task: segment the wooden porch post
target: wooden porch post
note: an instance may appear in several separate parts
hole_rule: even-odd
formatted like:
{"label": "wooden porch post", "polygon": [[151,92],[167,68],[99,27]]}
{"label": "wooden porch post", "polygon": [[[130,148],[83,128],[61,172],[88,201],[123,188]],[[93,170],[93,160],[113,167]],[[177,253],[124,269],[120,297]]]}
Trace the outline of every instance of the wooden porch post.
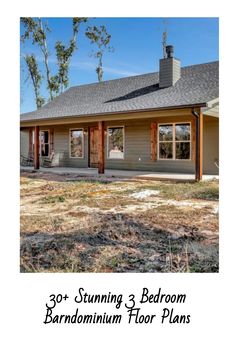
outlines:
{"label": "wooden porch post", "polygon": [[196,181],[200,181],[202,179],[203,169],[203,114],[200,112],[198,116],[196,116],[196,149],[195,168],[195,177]]}
{"label": "wooden porch post", "polygon": [[152,122],[151,125],[151,157],[152,161],[156,161],[157,159],[157,124],[156,122]]}
{"label": "wooden porch post", "polygon": [[99,121],[98,124],[98,173],[100,174],[104,174],[105,168],[105,164],[104,147],[104,123],[103,121]]}
{"label": "wooden porch post", "polygon": [[39,157],[39,126],[35,126],[34,131],[34,169],[38,170],[40,166]]}

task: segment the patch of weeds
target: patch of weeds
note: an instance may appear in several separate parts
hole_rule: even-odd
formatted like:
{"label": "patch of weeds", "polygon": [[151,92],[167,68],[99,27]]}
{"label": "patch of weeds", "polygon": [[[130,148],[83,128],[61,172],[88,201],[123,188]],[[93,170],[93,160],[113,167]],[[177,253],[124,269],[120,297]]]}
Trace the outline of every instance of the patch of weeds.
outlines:
{"label": "patch of weeds", "polygon": [[65,202],[65,200],[66,200],[64,196],[48,196],[44,197],[41,201],[42,205],[43,204],[53,203],[62,202],[60,203]]}
{"label": "patch of weeds", "polygon": [[219,188],[217,179],[211,181],[191,182],[187,182],[183,183],[179,182],[164,182],[156,184],[149,184],[138,188],[136,191],[143,189],[147,189],[156,190],[160,191],[160,196],[166,198],[179,200],[186,199],[192,199],[197,198],[195,199],[214,200],[219,200]]}
{"label": "patch of weeds", "polygon": [[86,178],[87,179],[76,180],[78,179],[68,179],[67,182],[73,182],[76,186],[76,184],[80,186],[91,184],[89,185],[104,185],[112,183],[112,181],[104,180],[98,180]]}
{"label": "patch of weeds", "polygon": [[177,244],[171,244],[170,242],[170,253],[174,253],[175,254],[179,252],[182,248],[182,245],[180,244],[175,243]]}
{"label": "patch of weeds", "polygon": [[56,231],[60,230],[62,225],[63,225],[64,219],[59,217],[55,217],[57,218],[53,218],[52,221],[52,227],[54,231]]}
{"label": "patch of weeds", "polygon": [[218,245],[208,245],[202,244],[195,242],[193,242],[188,245],[188,252],[190,253],[189,268],[190,272],[218,272],[219,270],[219,254]]}
{"label": "patch of weeds", "polygon": [[191,194],[191,197],[194,198],[198,199],[213,200],[219,200],[219,191],[218,187],[214,186],[210,187],[209,185],[209,187],[200,189],[201,190],[195,191],[194,190]]}

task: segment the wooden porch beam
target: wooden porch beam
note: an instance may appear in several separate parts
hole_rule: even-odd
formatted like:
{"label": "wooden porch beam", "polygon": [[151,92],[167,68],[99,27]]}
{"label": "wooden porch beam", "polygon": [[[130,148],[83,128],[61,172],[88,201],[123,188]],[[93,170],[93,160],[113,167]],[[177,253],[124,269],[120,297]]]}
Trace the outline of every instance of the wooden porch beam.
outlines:
{"label": "wooden porch beam", "polygon": [[34,169],[38,170],[40,166],[39,155],[39,126],[35,126],[34,131]]}
{"label": "wooden porch beam", "polygon": [[202,179],[203,169],[203,115],[201,111],[200,113],[195,115],[196,121],[196,149],[195,168],[195,179],[196,181],[200,181]]}
{"label": "wooden porch beam", "polygon": [[98,124],[98,173],[100,174],[104,174],[105,170],[105,162],[104,145],[104,121],[99,121]]}

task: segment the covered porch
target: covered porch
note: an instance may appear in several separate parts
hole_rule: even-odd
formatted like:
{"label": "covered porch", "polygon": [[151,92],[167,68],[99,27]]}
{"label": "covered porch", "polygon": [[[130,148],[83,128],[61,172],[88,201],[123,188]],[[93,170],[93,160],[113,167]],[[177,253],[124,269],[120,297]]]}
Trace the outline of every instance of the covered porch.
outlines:
{"label": "covered porch", "polygon": [[[35,126],[29,121],[20,124],[22,128],[29,132],[29,153],[32,157],[31,166],[23,166],[22,169],[63,174],[78,174],[84,176],[96,176],[101,175],[118,177],[181,180],[196,180],[217,178],[217,171],[204,170],[203,161],[203,140],[208,141],[208,134],[204,133],[205,123],[209,126],[210,122],[219,120],[210,114],[207,118],[207,112],[199,108],[177,109],[154,112],[127,113],[110,116],[59,119],[38,121]],[[189,138],[182,144],[189,147],[189,156],[180,160],[164,158],[160,159],[160,148],[162,141],[159,141],[158,129],[165,124],[169,127],[189,128]],[[47,149],[49,156],[52,151],[57,155],[59,160],[58,164],[48,168],[41,164],[42,158],[42,147],[39,134],[46,131],[48,141],[44,144]],[[122,151],[113,151],[113,156],[108,156],[108,132],[110,128],[122,131]],[[75,153],[81,154],[73,156],[71,137],[73,132],[80,133],[79,137],[82,148]],[[210,158],[213,166],[218,152],[210,153]],[[178,141],[173,141],[172,146],[177,146]],[[206,147],[209,151],[209,143]]]}

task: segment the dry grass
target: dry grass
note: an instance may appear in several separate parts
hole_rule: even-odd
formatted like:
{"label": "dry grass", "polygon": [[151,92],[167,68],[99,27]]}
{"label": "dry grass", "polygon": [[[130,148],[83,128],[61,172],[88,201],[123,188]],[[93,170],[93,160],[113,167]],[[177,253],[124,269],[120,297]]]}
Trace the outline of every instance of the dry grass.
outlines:
{"label": "dry grass", "polygon": [[[79,178],[75,180],[66,176],[23,173],[21,179],[21,272],[218,272],[218,266],[218,185],[217,181],[194,183],[181,183],[133,180],[127,181],[116,179],[95,179],[91,180]],[[141,199],[134,198],[133,193],[148,190],[160,192]]]}

